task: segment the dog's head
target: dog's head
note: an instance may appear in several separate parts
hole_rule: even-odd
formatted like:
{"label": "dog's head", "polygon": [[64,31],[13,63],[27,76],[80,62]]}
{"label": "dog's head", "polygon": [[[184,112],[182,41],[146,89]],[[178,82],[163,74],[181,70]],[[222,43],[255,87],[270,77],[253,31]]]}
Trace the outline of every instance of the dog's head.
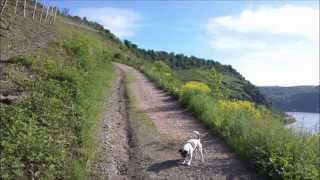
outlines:
{"label": "dog's head", "polygon": [[179,150],[180,155],[184,158],[186,158],[188,153],[186,150],[180,149]]}

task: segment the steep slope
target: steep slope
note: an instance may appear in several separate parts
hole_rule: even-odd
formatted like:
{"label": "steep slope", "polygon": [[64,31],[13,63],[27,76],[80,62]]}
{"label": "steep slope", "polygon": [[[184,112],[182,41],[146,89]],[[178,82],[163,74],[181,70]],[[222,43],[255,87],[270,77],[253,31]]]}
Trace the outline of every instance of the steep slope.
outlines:
{"label": "steep slope", "polygon": [[[27,52],[33,51],[37,49],[47,47],[49,43],[54,41],[57,37],[56,33],[48,22],[44,22],[44,20],[41,22],[39,21],[40,17],[39,6],[35,19],[37,20],[33,20],[32,16],[33,12],[33,3],[28,0],[26,10],[26,17],[25,19],[22,6],[23,2],[20,2],[17,11],[17,15],[14,12],[15,1],[8,0],[7,4],[3,14],[1,15],[0,26],[0,61],[5,61],[14,56]],[[1,5],[4,3],[0,3]]]}
{"label": "steep slope", "polygon": [[[223,66],[219,71],[222,75],[222,87],[224,92],[227,92],[230,99],[245,100],[247,100],[251,102],[254,102],[261,105],[268,105],[268,101],[267,103],[265,96],[260,93],[259,89],[243,78],[240,74],[236,73],[230,73],[225,70],[225,67],[229,67],[227,66]],[[211,79],[207,77],[209,77],[209,72],[207,69],[203,69],[195,68],[196,69],[191,69],[177,70],[175,71],[179,79],[180,79],[184,82],[193,81],[200,81],[205,82],[209,84],[213,83]]]}
{"label": "steep slope", "polygon": [[[109,94],[114,77],[114,72],[111,62],[114,52],[119,52],[119,44],[107,34],[87,25],[78,24],[71,18],[64,17],[59,14],[54,25],[44,21],[40,22],[38,16],[32,20],[32,8],[27,8],[26,18],[21,14],[23,1],[19,1],[18,15],[13,12],[15,1],[8,1],[5,11],[0,17],[1,33],[0,90],[0,135],[1,139],[0,150],[1,167],[0,172],[1,179],[86,179],[87,172],[86,167],[87,162],[94,158],[96,143],[95,131],[100,120],[98,117],[103,108],[104,97]],[[28,0],[26,4],[30,7],[34,5],[34,1]]]}
{"label": "steep slope", "polygon": [[319,105],[320,97],[320,91],[319,86],[299,86],[289,87],[271,86],[267,86],[265,87],[259,87],[260,90],[268,99],[274,106],[284,111],[288,111],[309,112],[320,112],[320,103]]}

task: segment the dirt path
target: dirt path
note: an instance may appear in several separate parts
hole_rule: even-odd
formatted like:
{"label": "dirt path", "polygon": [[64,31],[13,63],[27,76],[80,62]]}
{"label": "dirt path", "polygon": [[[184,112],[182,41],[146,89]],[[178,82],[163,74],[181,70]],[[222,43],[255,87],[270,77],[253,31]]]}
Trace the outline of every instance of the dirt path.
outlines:
{"label": "dirt path", "polygon": [[[100,156],[94,166],[100,177],[109,177],[109,179],[220,179],[228,179],[232,180],[241,179],[261,179],[256,175],[248,171],[244,163],[228,147],[220,138],[212,136],[206,128],[190,114],[180,107],[178,103],[163,91],[159,89],[141,73],[131,67],[120,64],[116,64],[118,76],[114,90],[107,106],[109,109],[105,114],[100,138],[104,148],[99,151]],[[202,140],[203,146],[205,150],[205,158],[206,162],[202,163],[199,159],[193,161],[190,167],[181,165],[181,158],[177,151],[186,140],[192,137],[192,130],[197,130],[203,135]],[[123,76],[126,83],[122,83]]]}
{"label": "dirt path", "polygon": [[129,152],[129,124],[128,119],[127,100],[124,83],[124,76],[123,72],[116,68],[116,78],[114,81],[110,96],[108,97],[105,106],[106,111],[104,113],[102,118],[100,130],[97,135],[99,142],[96,152],[96,156],[93,162],[88,163],[90,174],[90,179],[127,179],[128,172]]}

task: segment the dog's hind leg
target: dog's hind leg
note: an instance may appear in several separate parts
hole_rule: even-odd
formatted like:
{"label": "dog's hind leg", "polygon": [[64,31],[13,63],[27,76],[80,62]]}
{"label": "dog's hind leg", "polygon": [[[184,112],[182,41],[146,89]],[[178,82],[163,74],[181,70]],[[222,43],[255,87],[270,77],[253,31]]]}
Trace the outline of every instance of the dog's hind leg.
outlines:
{"label": "dog's hind leg", "polygon": [[204,162],[204,159],[202,146],[200,143],[199,149],[201,156],[202,162]]}

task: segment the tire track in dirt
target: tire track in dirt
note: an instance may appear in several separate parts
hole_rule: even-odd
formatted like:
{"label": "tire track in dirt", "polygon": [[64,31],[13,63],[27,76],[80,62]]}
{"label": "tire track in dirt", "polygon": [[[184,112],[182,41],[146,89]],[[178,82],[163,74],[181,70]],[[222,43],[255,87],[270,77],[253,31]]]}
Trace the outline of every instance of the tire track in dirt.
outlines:
{"label": "tire track in dirt", "polygon": [[[263,178],[248,170],[244,162],[234,153],[230,149],[219,137],[212,136],[206,128],[189,113],[184,110],[178,103],[178,102],[157,87],[141,73],[133,68],[122,64],[116,64],[117,68],[124,72],[125,76],[130,76],[131,80],[126,82],[129,93],[130,101],[134,98],[135,109],[136,113],[146,115],[149,119],[144,119],[139,116],[129,114],[130,123],[132,127],[135,144],[130,151],[129,174],[129,179],[231,179],[261,179]],[[203,135],[202,140],[203,146],[205,150],[205,164],[198,160],[192,161],[192,165],[189,167],[181,165],[181,158],[177,151],[187,139],[192,138],[192,130],[197,130]],[[129,112],[133,110],[129,105]]]}
{"label": "tire track in dirt", "polygon": [[89,162],[90,179],[127,179],[128,173],[129,154],[130,148],[130,129],[128,121],[127,99],[125,90],[124,81],[124,74],[119,68],[115,69],[116,73],[116,78],[114,81],[110,96],[107,99],[105,106],[105,111],[103,115],[98,135],[98,145],[95,158],[93,162]]}

